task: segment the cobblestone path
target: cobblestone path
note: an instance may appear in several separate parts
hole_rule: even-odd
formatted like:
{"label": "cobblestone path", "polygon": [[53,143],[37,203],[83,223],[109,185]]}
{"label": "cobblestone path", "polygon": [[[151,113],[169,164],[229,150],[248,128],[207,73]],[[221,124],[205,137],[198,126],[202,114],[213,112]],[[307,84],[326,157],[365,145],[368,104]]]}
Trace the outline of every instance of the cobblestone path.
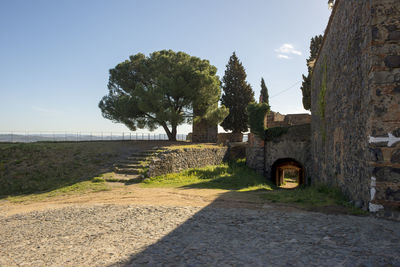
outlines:
{"label": "cobblestone path", "polygon": [[283,212],[268,208],[255,210],[239,208],[191,207],[168,207],[125,205],[94,205],[89,207],[70,207],[14,215],[0,218],[0,266],[400,266],[400,223],[369,217],[359,217],[343,215],[331,215],[309,212]]}

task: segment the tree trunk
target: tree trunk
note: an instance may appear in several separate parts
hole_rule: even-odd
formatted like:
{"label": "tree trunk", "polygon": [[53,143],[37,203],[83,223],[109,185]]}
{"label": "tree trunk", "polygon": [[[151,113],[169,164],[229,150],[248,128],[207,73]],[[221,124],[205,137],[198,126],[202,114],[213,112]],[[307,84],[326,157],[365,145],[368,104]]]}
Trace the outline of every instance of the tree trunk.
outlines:
{"label": "tree trunk", "polygon": [[171,132],[172,138],[171,137],[170,141],[176,141],[177,130],[177,126],[172,126],[172,134]]}
{"label": "tree trunk", "polygon": [[164,128],[164,129],[168,137],[168,140],[171,141],[176,141],[177,127],[175,126],[172,127],[172,132],[171,132],[166,124],[161,126]]}

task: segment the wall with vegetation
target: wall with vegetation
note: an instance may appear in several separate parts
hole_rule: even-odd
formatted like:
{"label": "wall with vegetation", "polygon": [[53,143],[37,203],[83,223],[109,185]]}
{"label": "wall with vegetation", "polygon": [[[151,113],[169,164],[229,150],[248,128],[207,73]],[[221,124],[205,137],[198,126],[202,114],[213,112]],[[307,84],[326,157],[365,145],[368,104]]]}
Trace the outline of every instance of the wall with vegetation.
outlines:
{"label": "wall with vegetation", "polygon": [[179,172],[186,169],[192,168],[203,167],[209,165],[217,165],[222,163],[227,156],[227,152],[228,148],[221,146],[201,145],[199,146],[187,146],[176,148],[169,148],[168,150],[162,151],[156,154],[151,160],[149,165],[148,176],[151,177],[157,176],[169,173],[174,173]]}
{"label": "wall with vegetation", "polygon": [[339,186],[357,205],[374,212],[387,212],[386,216],[397,216],[391,212],[391,207],[399,207],[400,199],[400,170],[399,153],[400,143],[389,144],[389,133],[395,135],[392,139],[400,136],[400,86],[400,50],[399,46],[400,34],[400,2],[396,0],[351,1],[337,0],[324,36],[324,40],[313,70],[311,97],[312,125],[312,156],[314,181]]}
{"label": "wall with vegetation", "polygon": [[286,159],[288,158],[293,159],[298,162],[304,167],[305,175],[305,182],[307,185],[310,181],[312,173],[311,155],[310,146],[311,148],[310,139],[310,124],[302,124],[304,125],[299,125],[287,127],[279,127],[271,128],[266,131],[265,150],[264,162],[265,170],[265,176],[269,179],[273,179],[272,167],[275,162],[280,159]]}
{"label": "wall with vegetation", "polygon": [[280,159],[285,159],[289,158],[297,161],[305,168],[305,182],[308,183],[311,178],[312,170],[310,145],[310,134],[311,128],[310,124],[303,124],[301,125],[297,125],[285,127],[276,127],[270,128],[265,131],[265,140],[254,134],[249,134],[249,139],[246,151],[246,165],[264,176],[268,179],[273,179],[272,174],[272,167],[275,162]]}

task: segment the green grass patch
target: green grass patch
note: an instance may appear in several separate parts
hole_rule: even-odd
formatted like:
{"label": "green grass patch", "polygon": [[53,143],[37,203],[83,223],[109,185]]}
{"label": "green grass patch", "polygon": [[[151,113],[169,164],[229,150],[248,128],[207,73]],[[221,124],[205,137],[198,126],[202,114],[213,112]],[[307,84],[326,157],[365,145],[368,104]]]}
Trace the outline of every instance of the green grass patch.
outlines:
{"label": "green grass patch", "polygon": [[120,152],[129,144],[121,142],[87,142],[75,143],[71,142],[59,143],[53,143],[46,142],[42,143],[14,144],[0,144],[0,198],[3,197],[35,193],[64,188],[73,184],[91,180],[93,178],[108,170],[121,154]]}
{"label": "green grass patch", "polygon": [[245,166],[245,160],[239,160],[235,162],[225,163],[220,165],[203,167],[204,168],[189,169],[178,173],[174,173],[145,179],[142,183],[144,187],[173,187],[196,188],[224,189],[229,190],[239,190],[244,191],[250,188],[253,190],[258,189],[264,189],[271,190],[273,185],[267,181],[264,177],[258,174],[254,171]]}
{"label": "green grass patch", "polygon": [[262,200],[267,202],[286,203],[300,208],[304,208],[310,210],[322,211],[326,208],[334,212],[338,211],[344,213],[359,215],[367,214],[365,211],[353,207],[339,189],[322,185],[314,186],[305,186],[292,189],[285,189],[276,187],[273,183],[246,166],[244,160],[239,160],[235,162],[225,163],[220,165],[186,170],[179,173],[173,173],[145,179],[142,183],[142,187],[162,187],[187,188],[221,189],[257,194]]}
{"label": "green grass patch", "polygon": [[193,149],[198,149],[215,148],[221,148],[222,146],[223,145],[207,144],[190,144],[186,145],[175,145],[163,147],[158,151],[169,150],[176,150]]}
{"label": "green grass patch", "polygon": [[356,215],[362,215],[368,213],[364,211],[356,208],[351,205],[349,201],[339,189],[331,187],[324,185],[316,185],[314,186],[306,186],[300,187],[293,189],[281,189],[272,191],[261,195],[262,198],[272,202],[297,204],[296,206],[312,210],[325,207],[333,208],[334,207],[342,207],[345,212]]}
{"label": "green grass patch", "polygon": [[73,184],[74,185],[67,186],[46,192],[40,193],[31,194],[20,196],[11,196],[7,197],[7,200],[14,202],[37,201],[52,197],[63,196],[68,195],[88,193],[92,192],[107,191],[111,189],[106,183],[104,179],[100,177],[96,177],[89,181],[85,181]]}

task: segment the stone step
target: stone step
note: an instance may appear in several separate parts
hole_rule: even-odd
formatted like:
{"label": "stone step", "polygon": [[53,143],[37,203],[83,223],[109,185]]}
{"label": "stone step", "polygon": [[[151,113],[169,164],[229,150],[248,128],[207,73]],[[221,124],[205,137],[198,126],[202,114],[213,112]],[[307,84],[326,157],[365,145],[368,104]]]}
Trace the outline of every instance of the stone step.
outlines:
{"label": "stone step", "polygon": [[117,168],[134,168],[139,169],[144,167],[147,165],[143,165],[138,162],[126,161],[128,162],[119,162],[114,164],[113,166]]}
{"label": "stone step", "polygon": [[141,153],[133,153],[135,154],[131,154],[127,157],[130,158],[145,158],[149,157],[155,153],[145,153],[147,154]]}
{"label": "stone step", "polygon": [[141,160],[142,161],[146,159],[148,157],[138,156],[129,156],[125,159],[130,160]]}
{"label": "stone step", "polygon": [[122,160],[120,160],[114,164],[139,164],[141,162],[145,162],[146,160],[147,159],[143,158],[127,159],[129,158]]}
{"label": "stone step", "polygon": [[140,170],[136,168],[116,168],[118,167],[114,168],[114,172],[120,174],[139,174],[140,172]]}
{"label": "stone step", "polygon": [[108,182],[115,182],[128,183],[132,183],[141,182],[144,178],[144,176],[142,175],[134,174],[136,175],[128,174],[117,174],[113,177],[107,178],[104,179]]}

